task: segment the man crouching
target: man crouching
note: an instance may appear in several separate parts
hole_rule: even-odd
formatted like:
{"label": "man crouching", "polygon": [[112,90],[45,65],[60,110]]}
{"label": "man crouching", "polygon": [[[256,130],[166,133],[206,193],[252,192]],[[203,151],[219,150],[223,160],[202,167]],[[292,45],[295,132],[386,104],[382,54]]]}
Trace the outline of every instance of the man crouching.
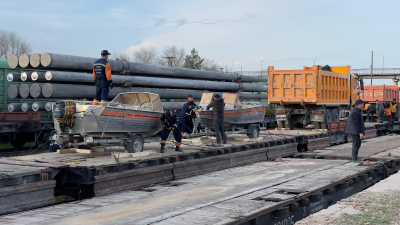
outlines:
{"label": "man crouching", "polygon": [[165,111],[161,118],[162,126],[162,133],[163,131],[161,142],[161,151],[159,152],[163,153],[165,152],[164,148],[165,148],[166,141],[169,137],[170,131],[173,131],[174,136],[175,140],[175,147],[176,145],[175,151],[177,151],[181,152],[182,150],[180,147],[182,137],[178,126],[179,120],[178,122],[177,116],[179,115],[177,109],[173,108],[169,111]]}

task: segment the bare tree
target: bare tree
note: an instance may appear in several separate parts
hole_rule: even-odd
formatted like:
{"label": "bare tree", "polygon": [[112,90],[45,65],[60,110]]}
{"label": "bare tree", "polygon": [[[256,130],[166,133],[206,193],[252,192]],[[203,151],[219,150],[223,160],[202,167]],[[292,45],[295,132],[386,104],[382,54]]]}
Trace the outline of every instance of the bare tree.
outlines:
{"label": "bare tree", "polygon": [[154,64],[156,60],[156,48],[153,46],[141,46],[139,49],[132,54],[133,59],[135,62],[149,64]]}
{"label": "bare tree", "polygon": [[0,29],[0,57],[6,56],[6,58],[7,58],[9,51],[9,39],[8,32],[4,30]]}
{"label": "bare tree", "polygon": [[211,71],[219,72],[220,71],[219,68],[220,66],[213,60],[205,59],[202,64],[202,68],[201,68],[202,70]]}
{"label": "bare tree", "polygon": [[[162,55],[158,58],[157,63],[160,65],[168,66],[170,65],[173,67],[183,67],[183,66],[185,59],[186,53],[184,49],[183,48],[179,49],[178,47],[174,46],[168,46],[163,48],[165,49],[162,51]],[[171,64],[169,64],[169,59],[170,61]]]}
{"label": "bare tree", "polygon": [[114,51],[111,56],[110,58],[116,60],[126,61],[130,61],[130,58],[128,54],[124,52],[120,52]]}
{"label": "bare tree", "polygon": [[14,54],[20,55],[21,54],[28,53],[32,52],[32,45],[25,40],[27,39],[21,39],[23,38],[19,37],[15,31],[8,31],[0,29],[0,57],[5,56],[7,59],[9,55]]}

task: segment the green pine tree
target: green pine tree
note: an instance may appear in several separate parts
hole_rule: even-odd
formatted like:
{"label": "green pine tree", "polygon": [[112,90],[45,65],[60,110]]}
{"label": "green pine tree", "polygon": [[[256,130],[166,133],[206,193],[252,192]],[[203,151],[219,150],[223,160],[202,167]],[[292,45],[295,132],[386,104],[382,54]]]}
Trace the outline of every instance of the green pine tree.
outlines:
{"label": "green pine tree", "polygon": [[184,64],[184,68],[195,69],[201,69],[204,59],[203,59],[199,56],[197,51],[196,51],[194,47],[190,55],[186,55]]}

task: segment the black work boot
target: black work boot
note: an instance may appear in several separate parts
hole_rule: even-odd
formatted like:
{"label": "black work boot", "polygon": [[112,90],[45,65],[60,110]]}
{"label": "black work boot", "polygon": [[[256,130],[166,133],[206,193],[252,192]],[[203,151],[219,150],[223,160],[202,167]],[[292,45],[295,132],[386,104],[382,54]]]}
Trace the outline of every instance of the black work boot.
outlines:
{"label": "black work boot", "polygon": [[175,151],[182,152],[183,150],[179,147],[181,146],[176,146]]}
{"label": "black work boot", "polygon": [[165,151],[164,150],[165,144],[163,143],[161,143],[161,148],[160,153],[164,153]]}

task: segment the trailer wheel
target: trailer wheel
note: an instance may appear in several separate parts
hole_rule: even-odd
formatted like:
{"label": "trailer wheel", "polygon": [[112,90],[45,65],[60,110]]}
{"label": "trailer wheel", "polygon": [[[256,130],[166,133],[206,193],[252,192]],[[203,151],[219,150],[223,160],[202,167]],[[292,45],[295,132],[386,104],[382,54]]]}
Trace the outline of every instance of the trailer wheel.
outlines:
{"label": "trailer wheel", "polygon": [[11,140],[10,142],[13,147],[17,150],[21,150],[25,144],[26,142],[25,140],[21,139],[14,139],[16,140]]}
{"label": "trailer wheel", "polygon": [[331,111],[332,115],[332,121],[339,121],[339,111],[336,109],[334,109]]}
{"label": "trailer wheel", "polygon": [[331,122],[332,122],[332,115],[330,110],[328,109],[326,109],[325,112],[324,117],[324,121],[321,125],[322,130],[323,129],[327,129],[328,127],[328,123]]}
{"label": "trailer wheel", "polygon": [[144,147],[144,140],[141,136],[137,135],[133,135],[130,137],[131,141],[132,142],[127,142],[125,146],[125,148],[129,153],[133,153],[142,152]]}
{"label": "trailer wheel", "polygon": [[254,124],[251,124],[248,128],[248,130],[246,130],[250,133],[247,134],[248,137],[253,138],[257,138],[259,137],[259,133],[260,131],[258,126]]}

